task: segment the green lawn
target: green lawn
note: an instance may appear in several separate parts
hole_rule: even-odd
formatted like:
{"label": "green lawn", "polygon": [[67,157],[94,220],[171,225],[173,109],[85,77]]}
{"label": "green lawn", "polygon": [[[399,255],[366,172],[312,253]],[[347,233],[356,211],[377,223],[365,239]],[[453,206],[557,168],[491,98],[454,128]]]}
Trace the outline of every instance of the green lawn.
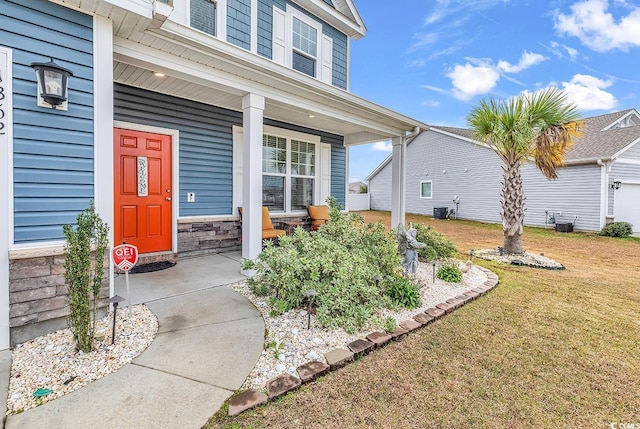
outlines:
{"label": "green lawn", "polygon": [[[435,427],[457,428],[462,427],[540,427],[605,428],[612,422],[640,424],[640,239],[615,239],[580,233],[563,234],[541,229],[525,229],[525,248],[532,253],[542,253],[566,265],[567,270],[557,271],[499,265],[487,262],[477,262],[499,274],[500,284],[493,291],[433,324],[279,400],[232,418],[226,417],[226,409],[213,416],[206,427],[414,428]],[[407,216],[407,222],[426,222],[453,240],[460,252],[501,245],[501,227],[465,221],[437,221],[427,217]],[[389,214],[384,212],[365,212],[367,220],[380,219],[389,224]]]}

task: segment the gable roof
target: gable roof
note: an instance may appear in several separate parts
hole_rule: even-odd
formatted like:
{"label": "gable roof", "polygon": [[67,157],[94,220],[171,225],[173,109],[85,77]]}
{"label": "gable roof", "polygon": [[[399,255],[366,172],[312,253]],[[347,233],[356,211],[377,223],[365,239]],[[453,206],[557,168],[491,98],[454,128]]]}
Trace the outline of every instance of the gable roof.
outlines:
{"label": "gable roof", "polygon": [[[566,164],[594,163],[600,160],[611,160],[616,158],[622,153],[636,144],[640,144],[640,113],[635,108],[583,119],[582,136],[574,141],[573,145],[568,152],[565,158]],[[431,126],[429,130],[458,137],[468,142],[485,146],[485,144],[474,139],[473,130],[466,128],[439,126]],[[380,172],[391,160],[391,154],[364,179],[368,182]]]}
{"label": "gable roof", "polygon": [[[613,159],[620,153],[640,140],[640,114],[634,109],[627,110],[606,114],[583,119],[582,137],[576,139],[567,154],[565,159],[568,164],[581,162]],[[442,127],[436,126],[431,129],[439,130],[462,137],[469,140],[474,140],[472,129],[449,127]]]}
{"label": "gable roof", "polygon": [[340,31],[355,39],[361,39],[365,34],[367,29],[352,0],[291,0],[296,4],[331,25]]}

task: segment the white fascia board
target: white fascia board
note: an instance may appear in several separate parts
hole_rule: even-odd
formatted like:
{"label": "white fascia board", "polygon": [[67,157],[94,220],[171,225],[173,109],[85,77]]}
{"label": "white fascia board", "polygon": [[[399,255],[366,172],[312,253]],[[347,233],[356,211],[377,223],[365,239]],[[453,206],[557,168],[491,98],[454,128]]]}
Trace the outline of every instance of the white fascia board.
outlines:
{"label": "white fascia board", "polygon": [[368,119],[366,114],[355,116],[351,113],[356,107],[349,111],[347,106],[343,111],[328,104],[314,103],[312,99],[286,92],[279,91],[275,88],[229,75],[201,64],[196,63],[155,50],[151,51],[145,49],[143,54],[140,50],[131,51],[120,44],[114,44],[114,59],[149,70],[161,70],[167,74],[181,79],[208,87],[221,88],[227,92],[233,93],[241,97],[243,93],[252,93],[260,95],[271,101],[290,106],[298,110],[314,112],[320,115],[342,121],[346,118],[355,126],[371,129],[384,135],[404,135],[404,129],[392,127]]}
{"label": "white fascia board", "polygon": [[[349,37],[357,39],[363,38],[367,30],[360,18],[360,22],[355,22],[348,18],[326,3],[322,0],[290,0],[303,9],[308,11],[317,17],[344,33]],[[356,12],[354,16],[360,17]],[[355,11],[355,8],[351,9]]]}
{"label": "white fascia board", "polygon": [[613,155],[610,159],[614,160],[627,151],[640,142],[640,138],[638,138]]}
{"label": "white fascia board", "polygon": [[[188,39],[191,43],[187,47],[195,51],[227,61],[235,67],[244,68],[254,74],[260,74],[273,80],[274,86],[269,86],[208,67],[122,38],[114,37],[114,59],[144,68],[157,70],[160,65],[167,73],[183,79],[208,86],[213,82],[236,90],[238,95],[250,92],[257,93],[275,101],[301,108],[308,109],[341,120],[346,116],[355,124],[391,135],[403,135],[403,131],[410,131],[417,127],[428,129],[427,125],[310,77],[304,76],[297,72],[246,50],[208,36],[191,29]],[[153,33],[158,37],[181,45],[179,39],[185,39],[185,27],[172,23],[180,33],[172,33],[175,38]],[[392,125],[383,125],[385,121],[396,122]],[[207,51],[205,43],[210,45]],[[199,46],[193,47],[194,41]]]}
{"label": "white fascia board", "polygon": [[605,131],[610,129],[620,122],[621,121],[630,116],[635,116],[639,119],[640,119],[640,115],[637,110],[633,109],[632,109],[624,115],[619,118],[615,121],[608,125],[600,131]]}
{"label": "white fascia board", "polygon": [[386,165],[390,163],[392,159],[392,155],[389,155],[388,157],[383,160],[381,164],[377,167],[366,177],[365,177],[364,181],[368,182],[380,172]]}
{"label": "white fascia board", "polygon": [[431,130],[441,134],[456,138],[460,140],[468,142],[473,144],[491,149],[491,146],[485,143],[472,139],[453,133],[445,131],[431,125],[430,130]]}
{"label": "white fascia board", "polygon": [[[153,19],[154,5],[155,1],[145,0],[95,0],[90,2],[78,0],[48,0],[54,3],[67,7],[74,8],[89,14],[95,14],[107,17],[113,8],[124,10],[141,16],[148,19]],[[163,4],[159,7],[168,6]]]}

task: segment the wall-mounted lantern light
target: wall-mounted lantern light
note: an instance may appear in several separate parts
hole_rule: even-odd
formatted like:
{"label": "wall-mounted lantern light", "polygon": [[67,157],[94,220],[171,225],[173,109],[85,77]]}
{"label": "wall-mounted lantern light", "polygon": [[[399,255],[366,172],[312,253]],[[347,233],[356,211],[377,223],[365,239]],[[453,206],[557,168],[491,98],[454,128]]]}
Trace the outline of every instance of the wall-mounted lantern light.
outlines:
{"label": "wall-mounted lantern light", "polygon": [[610,189],[616,190],[620,189],[622,182],[618,180],[616,180],[611,183],[610,184]]}
{"label": "wall-mounted lantern light", "polygon": [[44,107],[49,107],[63,110],[67,109],[66,103],[68,94],[67,89],[68,78],[74,75],[70,70],[60,66],[52,60],[47,63],[31,63],[31,67],[36,71],[38,90],[38,105]]}

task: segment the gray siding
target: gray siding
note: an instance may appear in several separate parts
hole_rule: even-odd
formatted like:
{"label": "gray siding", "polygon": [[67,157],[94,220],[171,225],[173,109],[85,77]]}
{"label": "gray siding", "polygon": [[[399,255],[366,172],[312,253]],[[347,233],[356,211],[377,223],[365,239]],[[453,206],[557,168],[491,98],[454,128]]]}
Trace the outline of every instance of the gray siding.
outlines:
{"label": "gray siding", "polygon": [[251,0],[228,0],[227,7],[227,41],[238,46],[248,50],[250,49],[251,35]]}
{"label": "gray siding", "polygon": [[[500,199],[502,175],[501,162],[491,149],[433,131],[424,131],[407,146],[407,160],[405,208],[408,213],[432,215],[434,207],[456,208],[452,199],[457,195],[460,199],[458,217],[485,222],[500,223]],[[558,219],[564,221],[573,221],[573,217],[577,215],[576,229],[599,230],[600,198],[600,171],[598,166],[574,166],[560,170],[558,181],[549,181],[531,164],[524,164],[522,171],[526,204],[525,225],[545,226],[545,210],[563,213]],[[378,210],[391,210],[391,164],[390,162],[370,180],[371,208]],[[420,182],[428,180],[432,181],[432,199],[420,198]]]}
{"label": "gray siding", "polygon": [[[24,0],[16,1],[0,0],[0,40],[2,45],[13,48],[14,156],[14,234],[16,243],[58,240],[63,239],[62,225],[74,222],[78,213],[87,207],[94,195],[93,126],[93,17],[43,0]],[[71,69],[75,75],[69,80],[69,103],[68,112],[37,106],[35,73],[29,64],[33,62],[48,62],[51,56],[61,66]]]}
{"label": "gray siding", "polygon": [[[619,180],[623,182],[631,182],[640,183],[640,164],[629,164],[618,162],[613,162],[610,174],[610,183],[614,180]],[[614,197],[615,191],[608,190],[608,214],[614,214]],[[631,157],[623,156],[626,160]]]}
{"label": "gray siding", "polygon": [[568,222],[573,222],[575,215],[579,217],[575,222],[574,229],[595,231],[600,229],[600,182],[601,172],[600,167],[596,164],[572,166],[559,170],[558,179],[552,181],[548,180],[537,170],[533,164],[527,164],[523,169],[523,183],[527,208],[525,221],[526,225],[545,226],[545,211],[556,212],[555,221]]}
{"label": "gray siding", "polygon": [[392,192],[391,179],[392,181],[392,168],[390,162],[369,181],[370,204],[371,210],[391,211]]}
{"label": "gray siding", "polygon": [[625,159],[629,159],[640,160],[640,142],[637,142],[630,148],[626,151],[621,154],[620,157]]}
{"label": "gray siding", "polygon": [[[242,113],[127,86],[115,84],[114,116],[116,120],[180,130],[179,162],[180,175],[179,216],[188,216],[230,215],[235,213],[232,200],[232,182],[233,178],[232,163],[232,125],[242,126]],[[336,188],[335,196],[343,205],[346,167],[342,137],[272,120],[265,119],[264,124],[320,136],[323,143],[332,144],[332,192]],[[186,192],[196,192],[196,202],[186,203]]]}

